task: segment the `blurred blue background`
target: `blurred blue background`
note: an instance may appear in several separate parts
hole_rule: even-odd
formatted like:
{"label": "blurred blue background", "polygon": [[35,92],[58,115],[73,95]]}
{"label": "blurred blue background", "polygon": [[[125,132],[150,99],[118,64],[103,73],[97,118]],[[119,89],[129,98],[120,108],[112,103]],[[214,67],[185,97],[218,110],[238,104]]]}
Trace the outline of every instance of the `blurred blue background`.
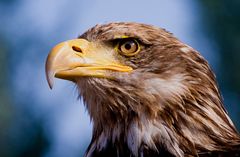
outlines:
{"label": "blurred blue background", "polygon": [[54,89],[51,91],[48,86],[45,77],[45,60],[50,49],[57,43],[70,39],[75,38],[89,28],[96,24],[114,21],[132,21],[150,24],[165,28],[171,32],[181,40],[199,51],[209,62],[216,74],[225,103],[227,109],[236,126],[240,129],[240,27],[240,0],[227,1],[221,0],[154,0],[144,1],[134,0],[130,1],[126,0],[117,1],[109,0],[94,0],[90,1],[84,0],[0,0],[0,97],[0,157],[77,157],[82,156],[91,138],[91,123],[81,101],[77,99],[77,91],[72,83],[65,81],[57,80]]}

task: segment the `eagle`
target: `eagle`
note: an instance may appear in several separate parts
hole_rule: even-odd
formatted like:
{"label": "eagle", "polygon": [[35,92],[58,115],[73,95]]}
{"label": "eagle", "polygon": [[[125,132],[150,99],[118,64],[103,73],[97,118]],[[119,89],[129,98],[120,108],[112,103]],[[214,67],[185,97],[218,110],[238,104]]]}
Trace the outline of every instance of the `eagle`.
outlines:
{"label": "eagle", "polygon": [[46,77],[50,87],[53,87],[54,77],[71,81],[75,84],[83,101],[92,121],[93,125],[92,139],[85,153],[85,157],[206,157],[229,157],[240,156],[240,135],[227,113],[224,107],[223,102],[215,76],[208,63],[198,52],[191,47],[185,44],[164,29],[151,25],[132,22],[114,22],[106,24],[98,25],[91,28],[77,38],[57,44],[49,53],[46,62]]}

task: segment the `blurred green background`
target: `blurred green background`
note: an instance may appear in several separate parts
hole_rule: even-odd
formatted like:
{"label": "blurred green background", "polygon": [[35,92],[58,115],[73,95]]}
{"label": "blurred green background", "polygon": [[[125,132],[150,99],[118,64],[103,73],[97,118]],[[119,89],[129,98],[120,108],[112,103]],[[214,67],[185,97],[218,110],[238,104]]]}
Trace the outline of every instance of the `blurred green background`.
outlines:
{"label": "blurred green background", "polygon": [[0,109],[0,157],[57,157],[66,156],[73,157],[82,156],[91,137],[91,125],[86,112],[81,102],[77,100],[77,94],[76,90],[72,84],[64,81],[58,81],[55,89],[50,92],[45,79],[44,66],[46,57],[52,46],[59,42],[76,37],[90,27],[98,23],[103,23],[113,21],[133,21],[147,23],[166,28],[182,40],[202,53],[202,54],[209,62],[216,74],[223,97],[225,102],[225,106],[236,126],[240,129],[240,27],[240,0],[234,0],[229,1],[221,0],[182,0],[181,2],[177,0],[169,1],[165,0],[155,1],[112,1],[108,0],[104,1],[96,0],[91,1],[83,0],[68,1],[66,0],[38,0],[34,1],[26,0],[0,0]]}

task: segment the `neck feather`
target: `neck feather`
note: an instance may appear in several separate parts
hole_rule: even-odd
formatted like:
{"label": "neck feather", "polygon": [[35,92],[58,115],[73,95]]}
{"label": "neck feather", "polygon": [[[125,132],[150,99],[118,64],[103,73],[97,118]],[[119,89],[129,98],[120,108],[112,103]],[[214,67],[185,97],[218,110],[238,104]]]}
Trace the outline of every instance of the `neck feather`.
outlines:
{"label": "neck feather", "polygon": [[[218,93],[218,89],[214,86],[208,88],[196,85],[193,81],[191,85],[187,85],[182,82],[188,78],[182,75],[177,75],[169,79],[153,78],[145,79],[144,84],[140,81],[142,85],[130,84],[119,86],[119,82],[110,82],[106,80],[94,79],[87,79],[78,83],[87,108],[92,119],[93,123],[93,138],[86,154],[87,157],[96,156],[101,153],[107,157],[106,153],[115,156],[145,156],[150,153],[157,154],[166,154],[166,156],[177,156],[181,157],[187,155],[196,155],[200,152],[217,151],[223,151],[227,149],[232,149],[240,145],[240,139],[235,128],[223,107],[221,99]],[[205,91],[204,93],[199,91]]]}

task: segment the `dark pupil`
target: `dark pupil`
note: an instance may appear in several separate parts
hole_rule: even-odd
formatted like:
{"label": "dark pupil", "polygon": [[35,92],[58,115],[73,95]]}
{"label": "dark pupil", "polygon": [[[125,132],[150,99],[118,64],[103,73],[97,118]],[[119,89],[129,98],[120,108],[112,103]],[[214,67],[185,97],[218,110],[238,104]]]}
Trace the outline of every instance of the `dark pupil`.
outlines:
{"label": "dark pupil", "polygon": [[125,49],[130,50],[131,48],[131,44],[130,43],[126,43],[125,45]]}

